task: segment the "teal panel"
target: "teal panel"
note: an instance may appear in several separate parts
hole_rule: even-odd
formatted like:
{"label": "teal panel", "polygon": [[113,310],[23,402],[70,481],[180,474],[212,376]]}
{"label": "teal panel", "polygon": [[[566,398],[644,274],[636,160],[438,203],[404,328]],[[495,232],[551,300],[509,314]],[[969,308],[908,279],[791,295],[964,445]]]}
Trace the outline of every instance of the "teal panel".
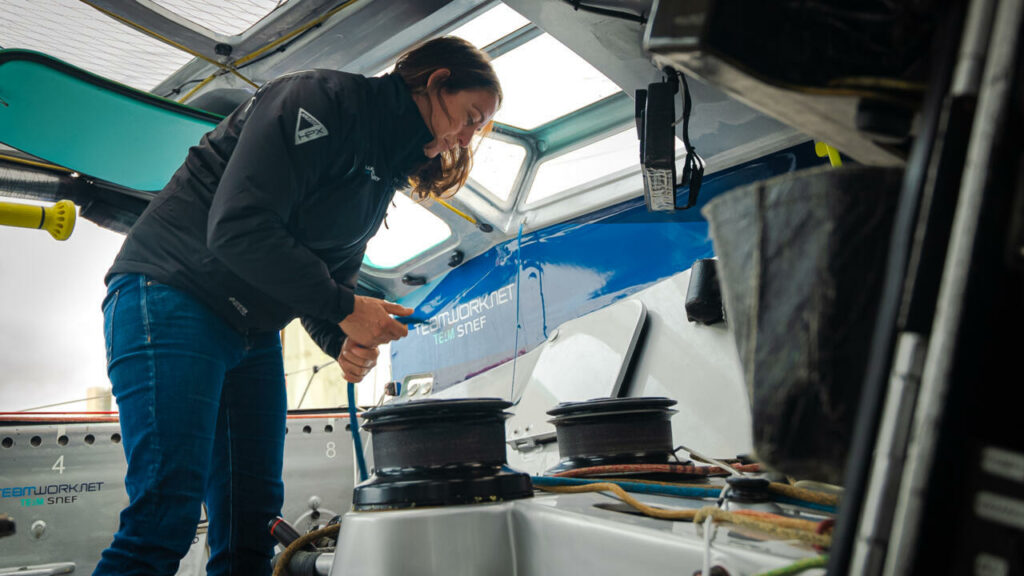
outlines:
{"label": "teal panel", "polygon": [[87,175],[139,190],[160,190],[184,160],[189,147],[198,143],[202,135],[213,128],[221,117],[201,111],[101,78],[39,53],[20,50],[0,50],[0,142],[17,149]]}

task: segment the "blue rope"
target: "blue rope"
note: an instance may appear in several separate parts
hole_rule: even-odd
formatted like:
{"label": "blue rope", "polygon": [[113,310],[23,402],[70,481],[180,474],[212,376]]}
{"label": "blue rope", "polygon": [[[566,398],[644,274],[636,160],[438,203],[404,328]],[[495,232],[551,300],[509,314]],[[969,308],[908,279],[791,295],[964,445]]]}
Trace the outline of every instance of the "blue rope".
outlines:
{"label": "blue rope", "polygon": [[521,221],[518,231],[516,255],[517,265],[515,279],[516,294],[515,301],[515,316],[516,324],[513,355],[512,377],[511,381],[509,402],[514,402],[514,391],[516,370],[516,366],[518,355],[518,346],[519,334],[521,329],[520,322],[520,278],[522,266],[521,246],[523,229],[524,222]]}
{"label": "blue rope", "polygon": [[780,503],[787,504],[829,513],[836,513],[838,509],[834,506],[810,502],[784,496],[775,495],[774,500]]}
{"label": "blue rope", "polygon": [[534,484],[540,486],[573,486],[607,482],[615,484],[630,492],[672,496],[688,498],[717,498],[722,489],[718,488],[705,488],[661,485],[603,479],[588,479],[540,476],[534,476],[530,478]]}
{"label": "blue rope", "polygon": [[368,477],[367,469],[360,436],[356,405],[355,400],[355,384],[348,381],[347,386],[348,410],[350,425],[350,429],[354,445],[354,449],[360,477],[360,481],[365,481]]}
{"label": "blue rope", "polygon": [[[540,486],[566,486],[583,485],[604,482],[609,482],[617,485],[629,492],[692,498],[718,498],[723,490],[718,487],[703,488],[652,484],[604,479],[589,479],[545,476],[534,476],[530,478],[534,484]],[[774,495],[774,500],[778,502],[802,507],[824,512],[836,513],[835,507],[805,501],[784,496]]]}

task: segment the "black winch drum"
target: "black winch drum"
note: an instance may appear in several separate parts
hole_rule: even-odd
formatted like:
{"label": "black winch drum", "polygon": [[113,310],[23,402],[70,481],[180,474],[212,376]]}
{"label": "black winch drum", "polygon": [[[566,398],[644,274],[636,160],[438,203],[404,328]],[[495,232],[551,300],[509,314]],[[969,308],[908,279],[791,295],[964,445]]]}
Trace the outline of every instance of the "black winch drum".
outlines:
{"label": "black winch drum", "polygon": [[510,470],[506,467],[505,420],[511,415],[505,411],[512,403],[498,399],[467,399],[439,400],[432,399],[383,406],[364,413],[364,428],[373,435],[374,475],[354,489],[353,502],[355,510],[378,510],[502,501],[532,496],[532,485],[528,475]]}
{"label": "black winch drum", "polygon": [[660,397],[637,397],[632,398],[602,398],[582,402],[562,403],[546,413],[553,417],[549,422],[555,425],[560,457],[560,462],[545,473],[551,474],[585,467],[620,464],[668,464],[673,452],[671,417],[677,411],[671,408],[677,401]]}

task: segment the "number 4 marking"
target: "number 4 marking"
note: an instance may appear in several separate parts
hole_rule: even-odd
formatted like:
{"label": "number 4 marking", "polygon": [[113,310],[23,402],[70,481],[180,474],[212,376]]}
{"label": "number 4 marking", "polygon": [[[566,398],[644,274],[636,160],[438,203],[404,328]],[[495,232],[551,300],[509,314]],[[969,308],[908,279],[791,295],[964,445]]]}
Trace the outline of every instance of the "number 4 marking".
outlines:
{"label": "number 4 marking", "polygon": [[65,469],[64,462],[64,455],[61,455],[51,468],[52,470],[57,471],[62,475]]}

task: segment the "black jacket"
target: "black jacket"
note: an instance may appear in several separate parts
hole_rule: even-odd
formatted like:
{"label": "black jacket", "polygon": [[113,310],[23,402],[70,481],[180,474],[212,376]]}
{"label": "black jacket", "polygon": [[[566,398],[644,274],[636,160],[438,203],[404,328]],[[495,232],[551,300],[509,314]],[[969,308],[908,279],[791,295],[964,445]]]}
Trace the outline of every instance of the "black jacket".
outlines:
{"label": "black jacket", "polygon": [[396,187],[404,186],[409,172],[425,160],[422,148],[432,137],[403,81],[396,74],[374,79],[327,69],[288,74],[267,84],[191,148],[184,163],[135,223],[106,278],[119,273],[142,273],[159,282],[187,291],[210,307],[242,333],[280,330],[297,315],[325,353],[337,358],[344,336],[337,324],[352,312],[356,277],[367,243],[381,224]]}

